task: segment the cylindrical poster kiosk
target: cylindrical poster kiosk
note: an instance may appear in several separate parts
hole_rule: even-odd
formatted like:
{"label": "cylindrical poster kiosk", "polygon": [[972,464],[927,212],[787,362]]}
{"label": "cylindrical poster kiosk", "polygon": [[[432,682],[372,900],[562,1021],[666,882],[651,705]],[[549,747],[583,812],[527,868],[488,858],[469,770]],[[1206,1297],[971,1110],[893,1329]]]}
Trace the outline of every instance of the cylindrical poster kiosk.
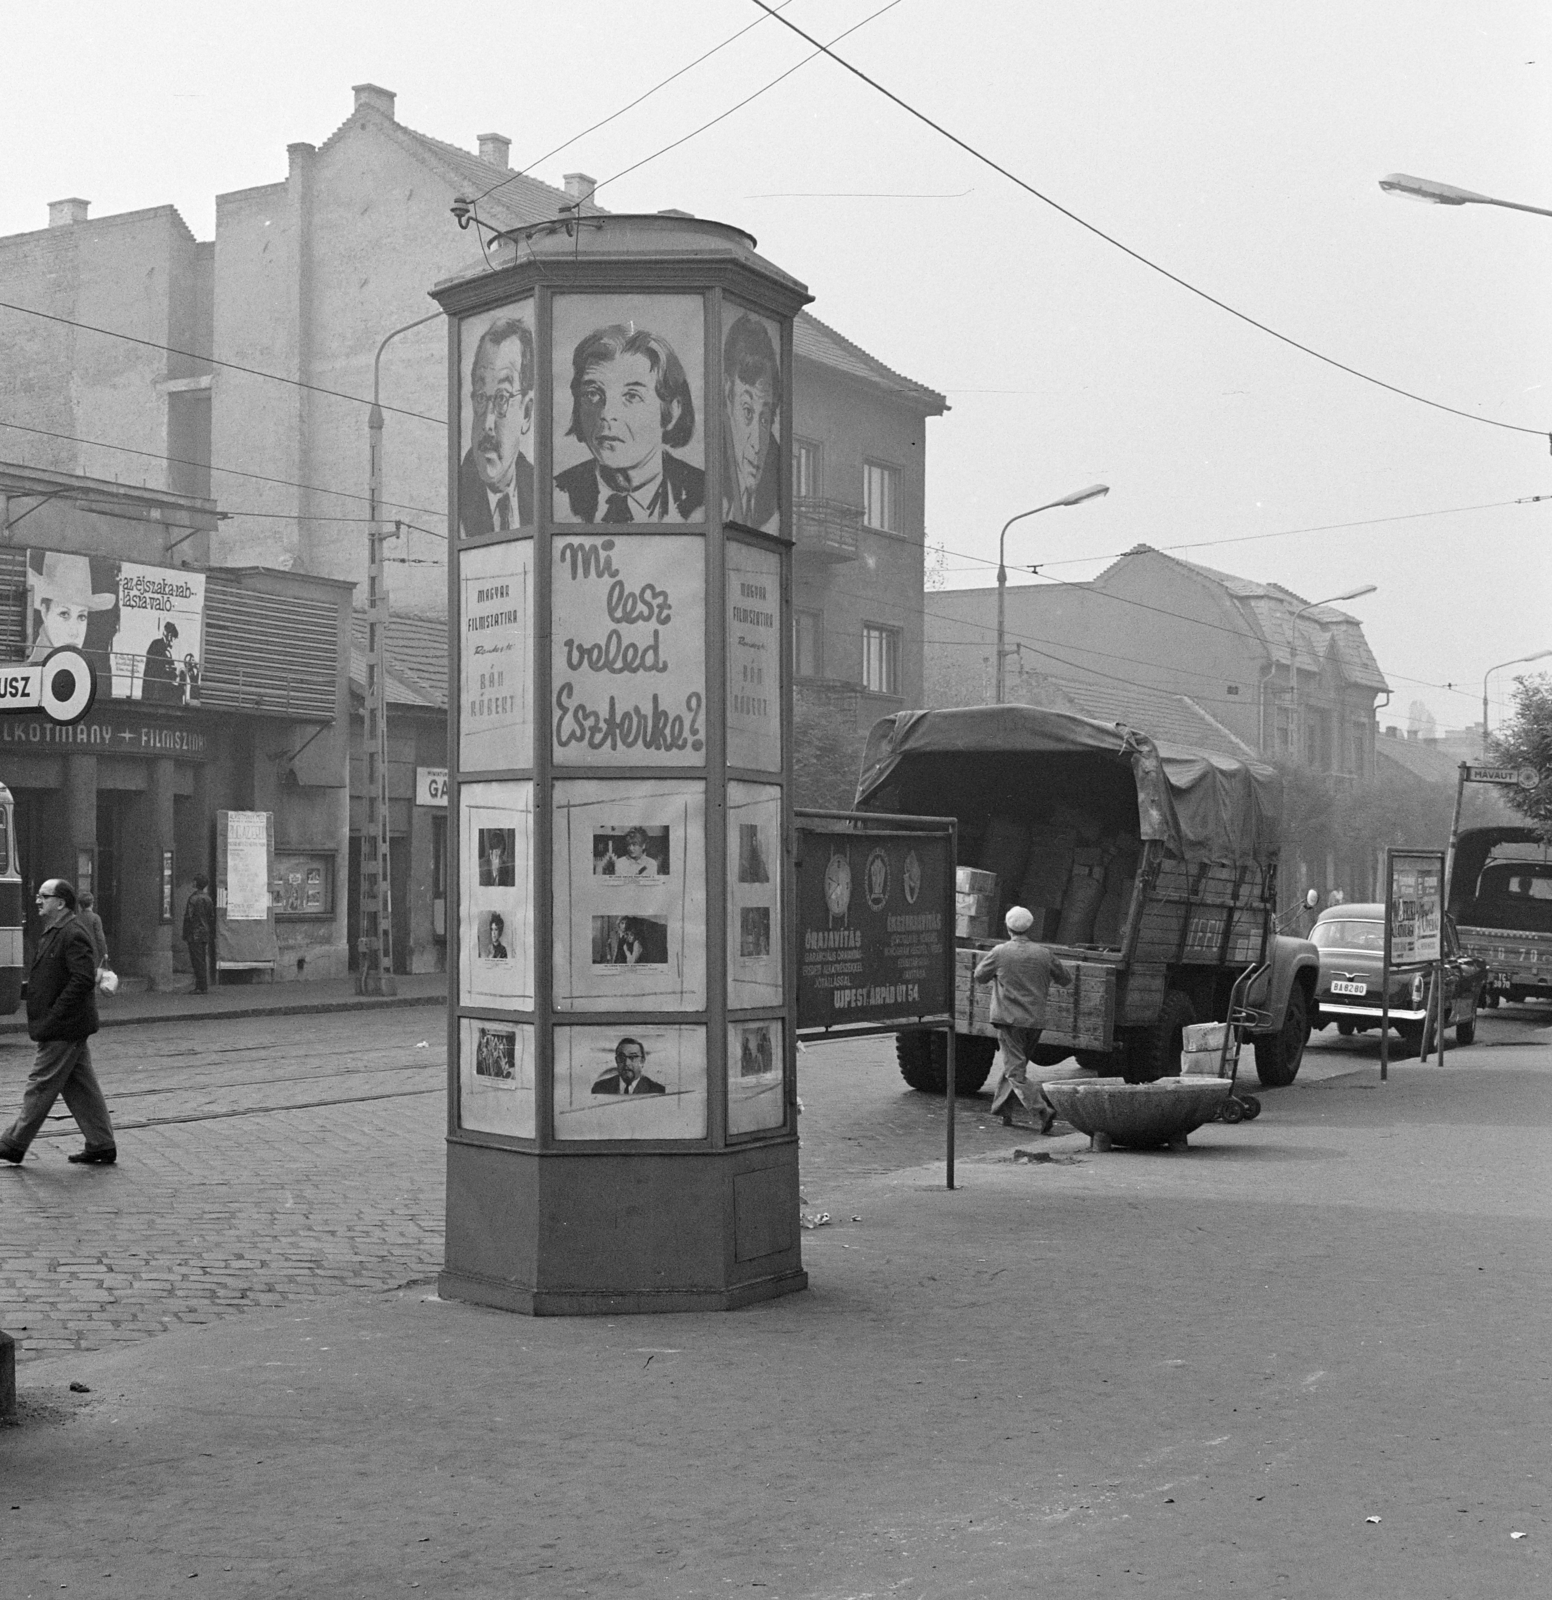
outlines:
{"label": "cylindrical poster kiosk", "polygon": [[447,1225],[443,1295],[538,1314],[725,1309],[801,1288],[792,975],[784,920],[791,900],[790,488],[792,318],[810,296],[733,227],[676,216],[591,216],[522,231],[491,269],[438,286],[435,295],[450,317],[452,717],[449,758],[456,842],[451,947]]}

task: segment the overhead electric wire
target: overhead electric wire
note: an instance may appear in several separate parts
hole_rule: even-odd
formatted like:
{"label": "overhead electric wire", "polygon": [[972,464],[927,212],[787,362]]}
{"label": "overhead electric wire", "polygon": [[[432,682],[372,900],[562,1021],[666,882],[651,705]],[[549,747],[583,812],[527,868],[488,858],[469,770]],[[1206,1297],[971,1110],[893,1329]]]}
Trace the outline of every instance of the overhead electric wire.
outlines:
{"label": "overhead electric wire", "polygon": [[[0,300],[0,308],[20,313],[215,366],[288,385],[306,391],[345,400],[368,407],[374,403],[371,399],[311,384],[301,380],[253,368],[117,331],[107,329],[30,307]],[[446,427],[447,420],[378,402],[380,409]]]}
{"label": "overhead electric wire", "polygon": [[1535,428],[1484,417],[1408,391],[1328,355],[1249,315],[1159,264],[1082,217],[955,134],[849,62],[762,0],[751,2],[877,92],[972,157],[1117,250],[1208,303],[1290,347],[1365,382],[1422,405],[1489,426],[1543,438],[1552,437],[1546,428]]}
{"label": "overhead electric wire", "polygon": [[[820,44],[818,49],[746,97],[688,133],[595,185],[592,191],[593,196],[602,188],[637,170],[692,139],[751,103],[820,55],[829,53],[826,46]],[[886,4],[835,37],[830,43],[838,42],[900,4],[902,0],[889,0]],[[776,9],[764,5],[769,15],[776,16]]]}

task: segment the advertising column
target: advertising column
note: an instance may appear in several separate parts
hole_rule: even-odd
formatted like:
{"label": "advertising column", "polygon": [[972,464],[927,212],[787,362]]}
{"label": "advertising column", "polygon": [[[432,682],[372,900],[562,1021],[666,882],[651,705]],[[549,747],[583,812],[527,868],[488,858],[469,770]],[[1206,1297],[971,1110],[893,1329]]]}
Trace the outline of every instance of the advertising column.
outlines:
{"label": "advertising column", "polygon": [[656,218],[590,218],[575,238],[545,224],[526,230],[514,265],[438,289],[453,321],[450,362],[457,403],[452,590],[458,705],[448,792],[455,821],[457,1002],[451,1028],[446,1294],[540,1314],[726,1308],[801,1287],[790,990],[783,920],[789,787],[784,434],[791,317],[807,295],[754,255],[748,237],[716,224]]}

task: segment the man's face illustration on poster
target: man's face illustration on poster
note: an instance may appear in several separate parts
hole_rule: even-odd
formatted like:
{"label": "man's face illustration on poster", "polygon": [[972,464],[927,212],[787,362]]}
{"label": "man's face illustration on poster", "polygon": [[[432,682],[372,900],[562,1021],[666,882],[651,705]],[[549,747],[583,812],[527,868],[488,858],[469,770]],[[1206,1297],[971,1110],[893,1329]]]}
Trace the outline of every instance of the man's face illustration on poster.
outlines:
{"label": "man's face illustration on poster", "polygon": [[736,378],[726,384],[727,417],[733,456],[742,485],[751,486],[758,483],[769,451],[776,407],[775,396],[768,380],[762,376],[755,384]]}
{"label": "man's face illustration on poster", "polygon": [[628,352],[587,365],[577,391],[577,422],[580,435],[601,466],[627,475],[655,465],[661,454],[665,434],[677,416],[678,401],[660,401],[653,367],[645,353]]}
{"label": "man's face illustration on poster", "polygon": [[628,1086],[644,1073],[645,1052],[643,1047],[636,1039],[626,1038],[619,1041],[615,1053],[616,1064],[623,1083]]}
{"label": "man's face illustration on poster", "polygon": [[523,385],[526,341],[515,335],[496,343],[482,341],[471,372],[471,396],[475,437],[473,457],[480,480],[492,491],[510,487],[521,442],[530,425],[533,402],[531,383],[526,391]]}

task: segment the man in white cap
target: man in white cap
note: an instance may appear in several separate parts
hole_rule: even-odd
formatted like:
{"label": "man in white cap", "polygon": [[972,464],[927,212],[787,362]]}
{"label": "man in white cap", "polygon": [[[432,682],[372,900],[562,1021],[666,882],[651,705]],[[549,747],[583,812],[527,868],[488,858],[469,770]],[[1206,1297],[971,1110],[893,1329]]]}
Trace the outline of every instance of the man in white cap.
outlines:
{"label": "man in white cap", "polygon": [[29,604],[38,617],[29,662],[42,662],[53,649],[68,646],[83,650],[90,613],[110,609],[117,599],[113,592],[93,592],[89,558],[83,555],[41,552],[41,571],[28,566]]}
{"label": "man in white cap", "polygon": [[989,1017],[999,1034],[1002,1069],[992,1108],[1008,1126],[1014,1123],[1010,1101],[1015,1098],[1024,1109],[1038,1116],[1042,1133],[1048,1133],[1057,1115],[1040,1090],[1028,1083],[1027,1063],[1044,1027],[1046,1000],[1050,983],[1065,987],[1071,984],[1074,974],[1050,949],[1028,938],[1034,917],[1028,909],[1015,905],[1006,913],[1005,922],[1011,938],[983,954],[974,971],[975,982],[994,984]]}

